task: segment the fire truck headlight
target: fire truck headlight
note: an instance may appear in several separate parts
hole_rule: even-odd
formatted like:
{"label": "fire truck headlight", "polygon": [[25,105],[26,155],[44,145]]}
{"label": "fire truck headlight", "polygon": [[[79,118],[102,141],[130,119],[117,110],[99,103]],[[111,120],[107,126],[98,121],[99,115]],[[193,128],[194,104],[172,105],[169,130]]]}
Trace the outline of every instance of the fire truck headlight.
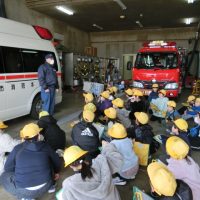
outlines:
{"label": "fire truck headlight", "polygon": [[169,89],[175,90],[173,89],[178,89],[178,84],[176,83],[170,83],[166,85],[165,88],[166,89],[171,90]]}
{"label": "fire truck headlight", "polygon": [[141,82],[133,81],[133,87],[136,88],[144,88],[143,84]]}

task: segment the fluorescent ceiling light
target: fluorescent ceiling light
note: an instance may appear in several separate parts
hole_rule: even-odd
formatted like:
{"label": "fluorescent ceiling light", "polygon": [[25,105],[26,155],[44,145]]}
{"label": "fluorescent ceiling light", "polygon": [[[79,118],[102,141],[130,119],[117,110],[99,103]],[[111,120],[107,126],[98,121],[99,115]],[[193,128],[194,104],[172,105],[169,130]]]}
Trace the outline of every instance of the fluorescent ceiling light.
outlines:
{"label": "fluorescent ceiling light", "polygon": [[73,11],[72,11],[65,7],[61,6],[56,6],[56,10],[57,9],[69,15],[73,15],[74,14]]}
{"label": "fluorescent ceiling light", "polygon": [[194,3],[195,0],[187,0],[188,2],[188,4]]}
{"label": "fluorescent ceiling light", "polygon": [[142,28],[143,28],[143,26],[141,22],[140,21],[136,21],[136,25],[137,23],[139,27]]}
{"label": "fluorescent ceiling light", "polygon": [[112,0],[115,2],[123,9],[121,10],[126,10],[127,8],[125,4],[120,0]]}
{"label": "fluorescent ceiling light", "polygon": [[192,20],[192,18],[186,18],[185,23],[187,25],[191,24]]}
{"label": "fluorescent ceiling light", "polygon": [[93,24],[93,27],[95,27],[101,30],[103,30],[103,27],[100,26],[96,24]]}

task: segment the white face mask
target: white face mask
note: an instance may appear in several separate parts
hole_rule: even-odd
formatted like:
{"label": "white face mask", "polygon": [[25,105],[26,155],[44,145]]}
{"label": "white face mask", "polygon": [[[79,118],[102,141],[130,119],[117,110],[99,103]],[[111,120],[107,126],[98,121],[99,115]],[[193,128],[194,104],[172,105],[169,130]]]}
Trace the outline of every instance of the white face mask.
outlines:
{"label": "white face mask", "polygon": [[199,117],[196,116],[194,119],[194,121],[196,124],[200,124],[200,120]]}
{"label": "white face mask", "polygon": [[55,63],[53,59],[51,59],[49,63],[50,65],[54,65],[54,63]]}

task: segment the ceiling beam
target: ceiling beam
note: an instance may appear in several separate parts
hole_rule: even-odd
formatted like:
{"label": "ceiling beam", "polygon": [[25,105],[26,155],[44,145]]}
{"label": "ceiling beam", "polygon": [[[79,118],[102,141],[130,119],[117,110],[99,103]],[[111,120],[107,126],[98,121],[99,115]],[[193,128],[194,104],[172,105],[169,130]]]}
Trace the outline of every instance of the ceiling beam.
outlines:
{"label": "ceiling beam", "polygon": [[113,1],[111,0],[98,0],[98,2],[93,0],[25,0],[27,7],[32,8],[45,7],[49,6],[62,5],[62,4],[66,5],[81,4],[85,3],[90,4],[106,2],[106,3],[110,1]]}

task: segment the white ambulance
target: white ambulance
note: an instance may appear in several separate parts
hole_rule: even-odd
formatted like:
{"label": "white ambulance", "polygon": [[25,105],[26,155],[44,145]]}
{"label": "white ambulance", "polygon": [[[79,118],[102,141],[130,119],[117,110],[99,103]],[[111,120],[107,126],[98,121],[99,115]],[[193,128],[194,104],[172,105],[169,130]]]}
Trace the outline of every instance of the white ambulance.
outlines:
{"label": "white ambulance", "polygon": [[[51,41],[52,35],[48,29],[43,28],[39,26],[34,26],[28,25],[14,21],[3,18],[0,18],[0,119],[5,121],[25,115],[30,114],[34,118],[38,118],[38,113],[41,108],[40,88],[38,80],[37,71],[39,66],[45,62],[44,58],[46,54],[50,53],[54,55],[55,59],[55,65],[59,82],[59,86],[61,86],[61,72],[59,60],[55,49]],[[61,88],[56,96],[56,103],[60,103],[62,100],[62,93]]]}

